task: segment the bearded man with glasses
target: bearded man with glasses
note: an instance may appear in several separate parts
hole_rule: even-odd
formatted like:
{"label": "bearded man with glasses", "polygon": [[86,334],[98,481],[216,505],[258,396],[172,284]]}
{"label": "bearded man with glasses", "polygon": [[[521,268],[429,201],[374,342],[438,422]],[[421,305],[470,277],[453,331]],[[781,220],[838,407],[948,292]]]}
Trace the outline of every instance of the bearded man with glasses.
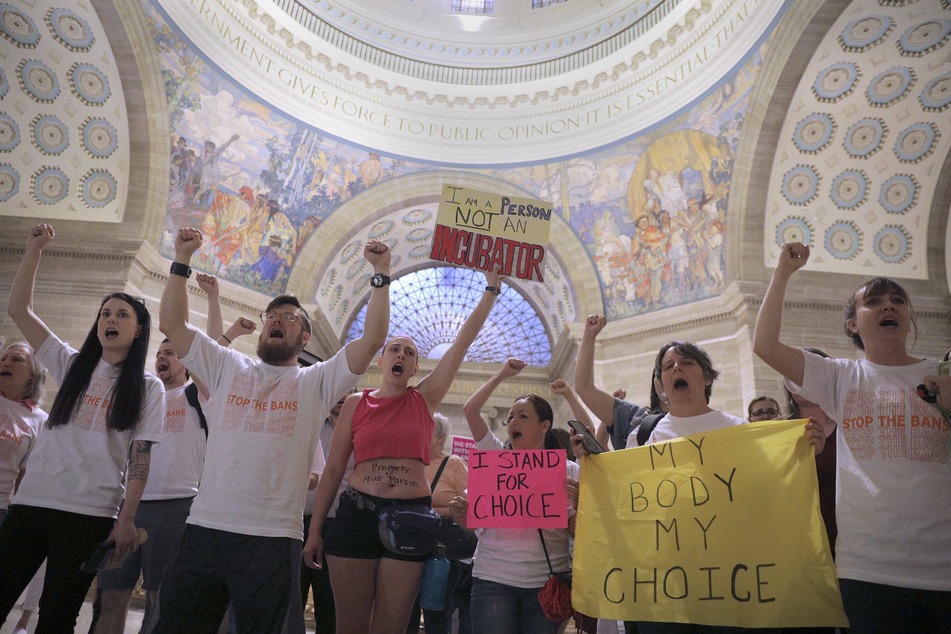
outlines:
{"label": "bearded man with glasses", "polygon": [[183,364],[208,387],[212,399],[205,410],[209,431],[201,485],[179,545],[163,576],[156,610],[145,631],[160,632],[217,632],[230,600],[233,605],[238,633],[304,632],[299,585],[303,533],[302,520],[306,488],[322,422],[339,399],[354,387],[385,341],[389,320],[390,249],[379,241],[367,242],[363,254],[374,270],[363,336],[347,344],[328,361],[301,368],[296,360],[313,333],[310,317],[294,295],[281,295],[270,302],[261,316],[263,326],[258,340],[257,359],[221,347],[188,322],[187,280],[191,256],[201,247],[202,235],[196,228],[182,228],[176,236],[175,255],[160,309],[160,329],[170,340]]}

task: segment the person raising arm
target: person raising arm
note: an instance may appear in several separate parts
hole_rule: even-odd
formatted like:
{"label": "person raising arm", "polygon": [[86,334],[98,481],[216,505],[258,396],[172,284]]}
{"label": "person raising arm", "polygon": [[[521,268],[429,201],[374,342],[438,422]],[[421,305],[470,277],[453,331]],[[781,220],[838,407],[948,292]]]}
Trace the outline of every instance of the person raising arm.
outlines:
{"label": "person raising arm", "polygon": [[[951,514],[944,500],[951,486],[948,447],[951,442],[951,430],[938,408],[919,396],[918,386],[937,375],[939,360],[914,357],[907,350],[909,335],[917,326],[910,296],[898,282],[884,277],[871,278],[856,289],[846,299],[844,329],[847,336],[864,355],[861,359],[826,359],[785,344],[779,339],[785,295],[791,277],[809,261],[810,249],[802,243],[784,243],[756,321],[753,343],[755,353],[786,378],[789,389],[821,408],[836,424],[836,565],[841,593],[852,633],[945,631],[951,620]],[[951,387],[932,381],[944,400]]]}
{"label": "person raising arm", "polygon": [[6,576],[0,587],[0,622],[4,621],[17,598],[45,557],[48,580],[41,595],[38,631],[71,631],[95,573],[81,571],[81,564],[98,543],[109,540],[115,543],[113,561],[119,561],[139,546],[133,520],[149,474],[151,444],[162,439],[162,422],[165,410],[165,393],[160,381],[144,371],[150,332],[150,315],[142,300],[121,292],[110,293],[101,303],[95,320],[79,352],[60,340],[33,311],[34,282],[44,248],[55,238],[53,227],[43,223],[30,229],[26,249],[13,282],[7,310],[43,364],[60,386],[44,431],[39,438],[0,533],[0,568]]}
{"label": "person raising arm", "polygon": [[[378,528],[380,511],[393,505],[412,505],[431,508],[431,494],[425,472],[434,425],[432,414],[448,390],[468,350],[487,319],[501,289],[501,276],[496,272],[486,272],[487,285],[479,302],[433,370],[413,388],[408,384],[419,368],[417,345],[407,336],[394,336],[386,344],[377,362],[382,371],[381,387],[348,397],[340,411],[326,468],[318,487],[304,557],[307,566],[317,567],[325,550],[335,599],[338,632],[387,632],[403,634],[419,587],[426,553],[405,554],[394,550],[381,539]],[[355,465],[324,542],[320,532],[352,453]]]}

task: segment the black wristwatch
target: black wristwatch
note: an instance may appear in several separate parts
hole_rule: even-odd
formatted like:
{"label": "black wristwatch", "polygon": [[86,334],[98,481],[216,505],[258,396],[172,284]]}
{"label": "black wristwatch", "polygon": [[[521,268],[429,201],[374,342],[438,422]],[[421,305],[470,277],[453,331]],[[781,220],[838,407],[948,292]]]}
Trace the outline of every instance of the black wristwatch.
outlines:
{"label": "black wristwatch", "polygon": [[389,276],[377,273],[370,277],[370,283],[371,287],[376,288],[380,288],[391,283],[391,279]]}
{"label": "black wristwatch", "polygon": [[501,291],[501,287],[491,286],[492,285],[487,285],[484,290],[492,293],[496,295],[499,295]]}
{"label": "black wristwatch", "polygon": [[173,262],[170,267],[170,275],[178,275],[187,278],[191,276],[192,271],[191,267],[186,264],[181,263],[177,262]]}

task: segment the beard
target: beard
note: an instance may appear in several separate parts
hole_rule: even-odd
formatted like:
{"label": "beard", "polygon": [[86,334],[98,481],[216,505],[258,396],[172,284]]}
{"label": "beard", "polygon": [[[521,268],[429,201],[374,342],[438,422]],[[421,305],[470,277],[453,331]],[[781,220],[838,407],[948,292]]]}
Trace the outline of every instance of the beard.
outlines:
{"label": "beard", "polygon": [[171,367],[163,373],[157,373],[160,379],[167,386],[174,383],[185,373],[186,369],[183,365],[177,371],[173,371]]}
{"label": "beard", "polygon": [[260,359],[267,364],[276,365],[283,364],[289,359],[296,358],[303,348],[303,331],[298,336],[296,340],[292,341],[285,337],[285,338],[277,342],[270,342],[266,340],[259,340],[257,347],[257,353]]}

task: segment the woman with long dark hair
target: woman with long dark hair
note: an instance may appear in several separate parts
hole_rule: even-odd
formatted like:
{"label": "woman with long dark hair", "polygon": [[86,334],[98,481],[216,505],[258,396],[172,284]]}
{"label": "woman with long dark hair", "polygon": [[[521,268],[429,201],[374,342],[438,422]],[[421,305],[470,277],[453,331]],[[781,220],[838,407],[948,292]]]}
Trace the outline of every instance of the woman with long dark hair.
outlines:
{"label": "woman with long dark hair", "polygon": [[114,541],[114,560],[120,560],[138,546],[138,539],[133,520],[148,475],[150,445],[161,439],[164,413],[164,388],[156,377],[144,374],[150,331],[150,315],[142,300],[120,292],[109,294],[100,305],[96,320],[78,352],[59,339],[33,311],[34,280],[43,250],[55,235],[52,226],[43,224],[31,228],[24,255],[13,283],[7,311],[36,353],[36,357],[60,385],[45,428],[38,440],[0,533],[0,624],[5,620],[16,600],[44,559],[48,561],[36,632],[71,632],[94,573],[81,570],[82,563],[101,541]]}
{"label": "woman with long dark hair", "polygon": [[[578,463],[566,460],[566,488],[569,500],[569,529],[510,529],[494,528],[478,529],[479,541],[474,557],[471,614],[482,630],[499,634],[555,634],[561,625],[547,619],[537,596],[548,579],[550,570],[564,572],[570,569],[569,535],[573,537],[575,521],[574,510],[577,499]],[[508,438],[505,442],[492,433],[481,413],[492,394],[504,381],[518,374],[527,366],[521,359],[511,358],[469,398],[463,409],[477,449],[490,451],[508,448],[519,450],[564,449],[552,432],[553,410],[547,400],[535,394],[525,394],[516,399],[509,410],[505,424]],[[468,502],[464,496],[452,499],[450,507],[457,522],[464,523]]]}

